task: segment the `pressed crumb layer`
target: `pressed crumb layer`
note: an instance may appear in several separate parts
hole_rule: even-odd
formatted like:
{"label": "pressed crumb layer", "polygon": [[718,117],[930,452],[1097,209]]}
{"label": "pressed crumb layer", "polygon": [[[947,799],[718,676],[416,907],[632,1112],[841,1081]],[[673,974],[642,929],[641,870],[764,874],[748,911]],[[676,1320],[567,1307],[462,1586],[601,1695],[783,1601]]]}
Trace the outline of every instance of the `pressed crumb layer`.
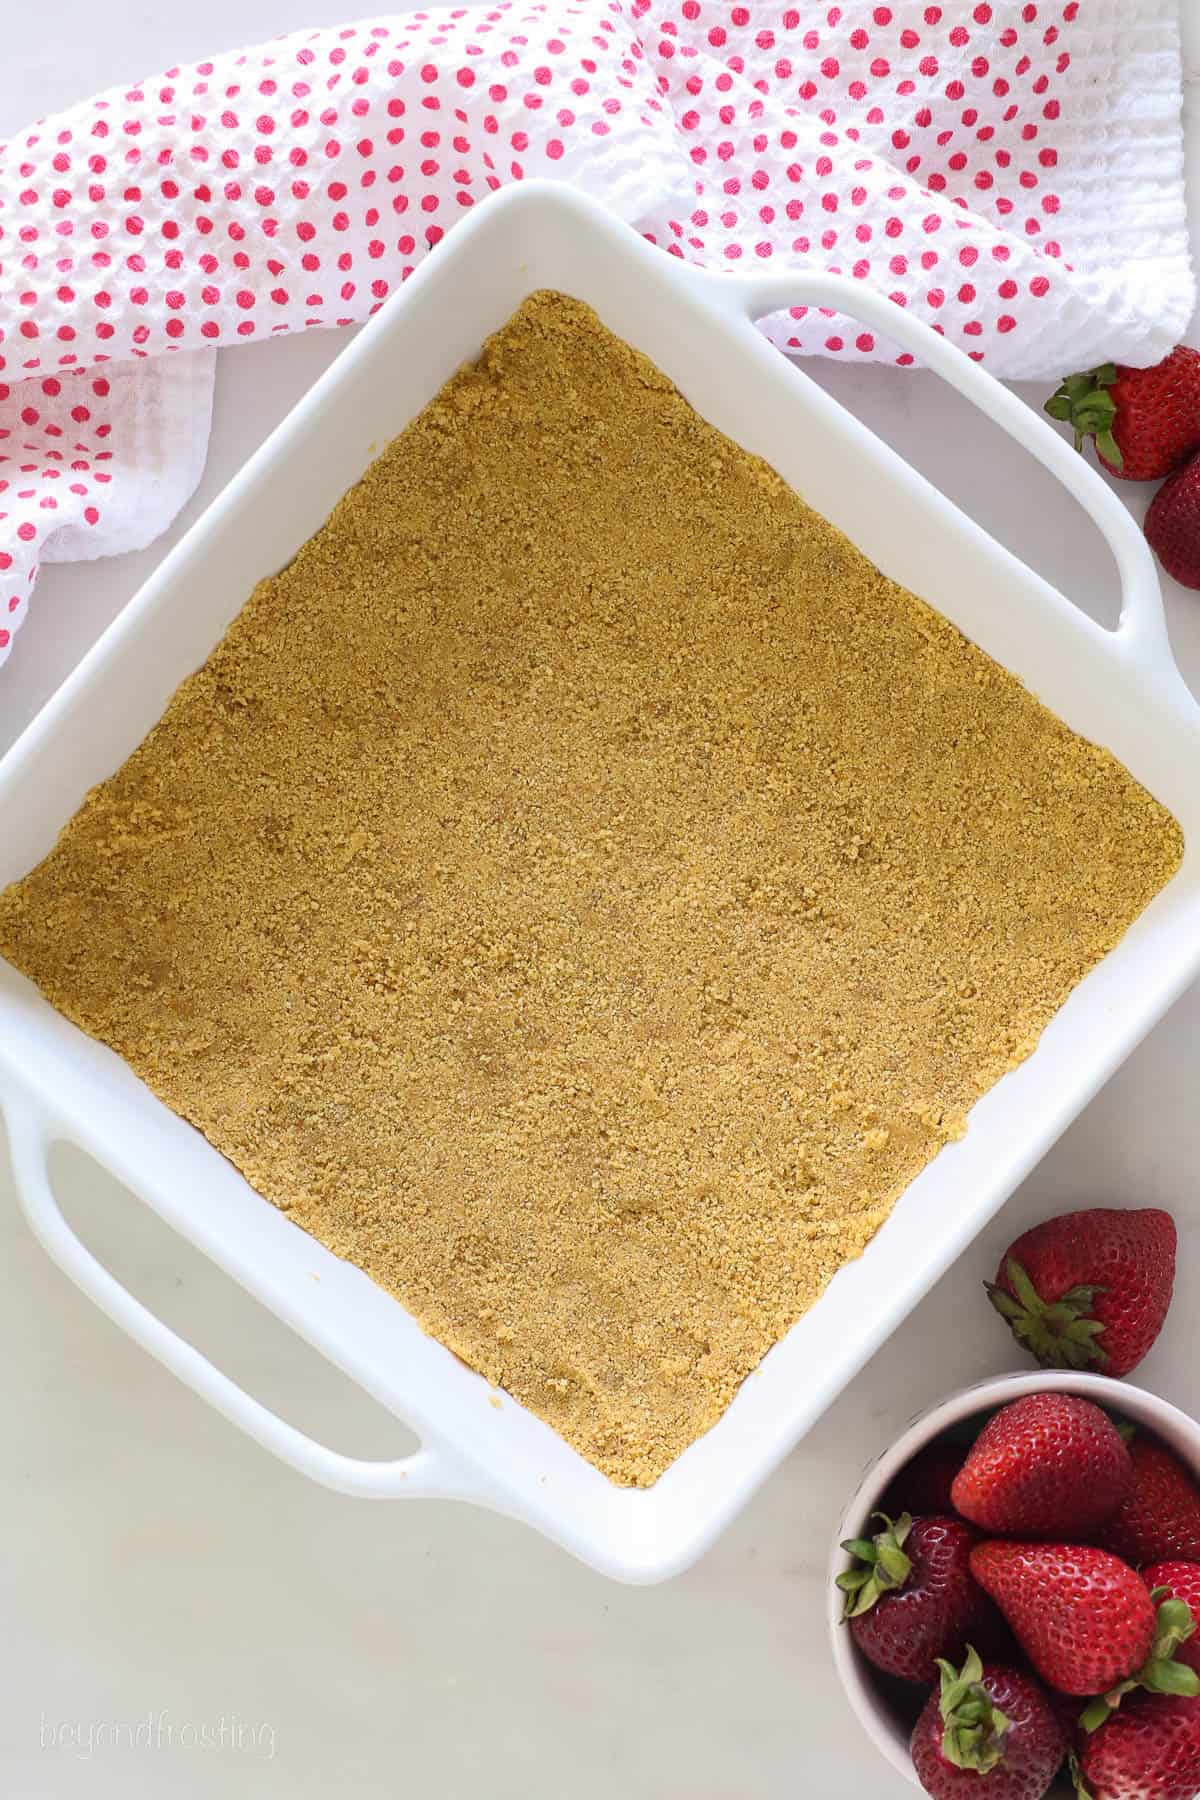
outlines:
{"label": "pressed crumb layer", "polygon": [[884,576],[770,470],[701,420],[664,376],[566,297],[537,294],[380,457],[285,571],[259,585],[221,644],[127,763],[93,792],[43,865],[0,897],[0,948],[68,1017],[105,1042],[294,1220],[389,1290],[461,1358],[534,1410],[617,1483],[647,1485],[719,1416],[746,1375],[872,1235],[911,1181],[1171,875],[1182,853],[1178,827],[1110,755],[1075,736],[950,624]]}

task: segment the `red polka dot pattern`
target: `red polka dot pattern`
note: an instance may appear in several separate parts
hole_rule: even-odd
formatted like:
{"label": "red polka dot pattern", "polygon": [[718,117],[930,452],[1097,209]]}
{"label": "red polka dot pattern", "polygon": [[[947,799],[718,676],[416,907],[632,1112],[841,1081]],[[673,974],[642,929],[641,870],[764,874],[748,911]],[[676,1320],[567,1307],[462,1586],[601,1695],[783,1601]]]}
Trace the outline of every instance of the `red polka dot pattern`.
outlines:
{"label": "red polka dot pattern", "polygon": [[[1005,0],[956,5],[774,0],[500,0],[302,33],[113,90],[15,136],[0,153],[0,660],[23,616],[39,559],[121,547],[133,445],[129,385],[171,356],[366,319],[470,208],[510,181],[547,176],[585,187],[676,258],[739,273],[818,266],[871,284],[1002,374],[1055,373],[1117,354],[1119,331],[1162,355],[1190,308],[1181,182],[1095,186],[1100,140],[1111,167],[1121,131],[1178,132],[1178,56],[1168,0]],[[797,305],[763,324],[769,339],[788,351],[910,364],[914,360],[851,319]],[[1155,209],[1144,256],[1156,258],[1158,288],[1106,270],[1097,232],[1120,232],[1149,197]]]}

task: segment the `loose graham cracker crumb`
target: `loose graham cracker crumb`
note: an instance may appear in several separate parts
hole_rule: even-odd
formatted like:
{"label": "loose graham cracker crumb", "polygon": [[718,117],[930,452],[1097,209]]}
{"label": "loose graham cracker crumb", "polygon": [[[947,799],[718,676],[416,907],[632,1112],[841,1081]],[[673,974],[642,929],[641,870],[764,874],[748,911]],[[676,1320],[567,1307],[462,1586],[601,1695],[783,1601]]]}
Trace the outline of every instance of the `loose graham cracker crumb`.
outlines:
{"label": "loose graham cracker crumb", "polygon": [[93,792],[46,862],[0,898],[0,947],[70,1018],[104,1041],[293,1219],[388,1289],[455,1353],[539,1414],[617,1483],[647,1485],[721,1414],[745,1376],[879,1227],[897,1197],[998,1077],[1028,1055],[1049,1018],[1177,867],[1178,828],[1110,755],[1075,736],[941,617],[884,577],[773,473],[699,418],[667,380],[574,301],[536,295],[384,453],[284,572],[260,584],[225,639],[125,766]]}

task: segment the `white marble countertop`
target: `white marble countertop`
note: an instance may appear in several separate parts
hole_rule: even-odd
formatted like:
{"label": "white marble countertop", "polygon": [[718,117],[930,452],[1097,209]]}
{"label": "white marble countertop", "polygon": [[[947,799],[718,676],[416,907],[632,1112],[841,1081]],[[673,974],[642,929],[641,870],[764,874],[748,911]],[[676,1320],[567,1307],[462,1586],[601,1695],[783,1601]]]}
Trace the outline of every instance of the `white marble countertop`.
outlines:
{"label": "white marble countertop", "polygon": [[[978,1286],[1017,1229],[1071,1203],[1161,1203],[1181,1225],[1181,1274],[1172,1319],[1139,1377],[1191,1411],[1200,1411],[1200,1376],[1189,1326],[1200,1306],[1200,991],[1190,992],[696,1569],[658,1589],[624,1589],[593,1575],[523,1528],[456,1504],[369,1505],[324,1493],[270,1461],[131,1345],[51,1267],[22,1224],[0,1146],[0,1603],[0,1791],[29,1800],[140,1795],[177,1800],[223,1795],[314,1800],[329,1793],[371,1800],[777,1800],[802,1792],[826,1800],[910,1794],[857,1733],[833,1674],[825,1643],[823,1573],[830,1534],[860,1467],[919,1405],[1013,1360]],[[85,1164],[67,1182],[63,1201],[113,1268],[148,1302],[298,1424],[357,1454],[395,1453],[404,1432]],[[1115,612],[1115,580],[1103,548],[1076,507],[930,377],[889,370],[816,369],[820,378],[1016,552],[1103,617]],[[341,346],[335,333],[236,350],[220,367],[211,454],[201,488],[172,531],[141,555],[47,569],[0,685],[2,751],[167,549]],[[0,62],[0,134],[114,81],[288,28],[361,15],[356,0],[220,0],[189,10],[139,0],[56,0],[52,8],[6,8]],[[1185,673],[1200,695],[1200,599],[1166,583],[1172,642]],[[1188,0],[1191,196],[1200,223],[1200,2]]]}

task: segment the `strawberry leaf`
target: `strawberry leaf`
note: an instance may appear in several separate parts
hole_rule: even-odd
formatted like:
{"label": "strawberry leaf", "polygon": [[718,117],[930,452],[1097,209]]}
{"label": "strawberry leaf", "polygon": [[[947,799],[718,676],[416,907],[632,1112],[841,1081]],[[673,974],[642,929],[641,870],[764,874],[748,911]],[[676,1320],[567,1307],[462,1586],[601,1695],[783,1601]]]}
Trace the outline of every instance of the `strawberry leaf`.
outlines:
{"label": "strawberry leaf", "polygon": [[879,1549],[877,1566],[889,1579],[891,1585],[898,1586],[903,1583],[911,1569],[911,1561],[899,1547],[882,1542]]}
{"label": "strawberry leaf", "polygon": [[1186,1665],[1172,1661],[1151,1661],[1146,1664],[1141,1672],[1141,1684],[1148,1692],[1186,1697],[1194,1697],[1200,1693],[1200,1679],[1195,1670]]}
{"label": "strawberry leaf", "polygon": [[1155,1647],[1154,1653],[1161,1656],[1173,1654],[1174,1649],[1194,1635],[1196,1628],[1196,1623],[1190,1607],[1185,1601],[1170,1596],[1164,1588],[1152,1589],[1151,1598],[1157,1602]]}
{"label": "strawberry leaf", "polygon": [[872,1571],[867,1566],[840,1572],[835,1579],[835,1585],[844,1592],[851,1593],[857,1592],[872,1576]]}
{"label": "strawberry leaf", "polygon": [[1099,1697],[1089,1703],[1080,1716],[1079,1723],[1083,1730],[1090,1734],[1106,1722],[1114,1709],[1109,1703],[1107,1697]]}
{"label": "strawberry leaf", "polygon": [[1095,432],[1094,439],[1098,453],[1118,470],[1123,467],[1123,454],[1110,429],[1100,429]]}

